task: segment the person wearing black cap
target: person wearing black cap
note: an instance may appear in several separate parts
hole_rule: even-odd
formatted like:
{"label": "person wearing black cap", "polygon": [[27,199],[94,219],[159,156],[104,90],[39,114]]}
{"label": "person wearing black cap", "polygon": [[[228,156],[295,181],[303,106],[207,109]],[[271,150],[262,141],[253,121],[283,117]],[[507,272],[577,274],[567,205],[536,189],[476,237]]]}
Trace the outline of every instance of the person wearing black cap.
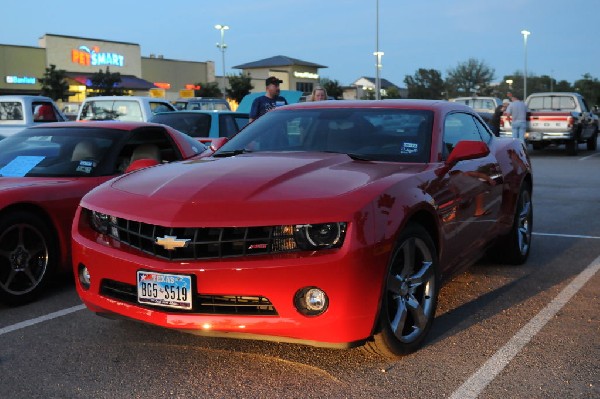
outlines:
{"label": "person wearing black cap", "polygon": [[284,82],[273,76],[266,79],[266,91],[265,95],[255,98],[252,104],[249,116],[249,122],[252,122],[271,110],[279,106],[286,105],[288,104],[285,98],[279,95],[280,93],[279,84]]}

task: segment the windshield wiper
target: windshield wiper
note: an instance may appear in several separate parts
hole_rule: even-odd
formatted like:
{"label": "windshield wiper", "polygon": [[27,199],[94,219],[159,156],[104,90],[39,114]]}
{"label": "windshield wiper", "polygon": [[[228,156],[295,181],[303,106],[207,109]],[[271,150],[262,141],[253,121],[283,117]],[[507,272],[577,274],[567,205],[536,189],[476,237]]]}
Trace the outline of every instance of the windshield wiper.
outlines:
{"label": "windshield wiper", "polygon": [[235,150],[218,152],[214,154],[213,153],[213,157],[228,157],[246,153],[248,153],[252,152],[252,151],[244,149],[239,149]]}

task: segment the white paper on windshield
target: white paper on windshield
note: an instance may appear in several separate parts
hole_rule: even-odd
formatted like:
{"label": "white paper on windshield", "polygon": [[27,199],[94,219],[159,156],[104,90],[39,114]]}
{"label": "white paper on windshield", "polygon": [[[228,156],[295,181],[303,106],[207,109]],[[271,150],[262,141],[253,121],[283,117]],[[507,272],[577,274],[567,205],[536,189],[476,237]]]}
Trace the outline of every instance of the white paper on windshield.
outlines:
{"label": "white paper on windshield", "polygon": [[0,175],[4,177],[22,177],[26,175],[32,169],[46,157],[42,156],[18,156],[10,162],[0,169]]}

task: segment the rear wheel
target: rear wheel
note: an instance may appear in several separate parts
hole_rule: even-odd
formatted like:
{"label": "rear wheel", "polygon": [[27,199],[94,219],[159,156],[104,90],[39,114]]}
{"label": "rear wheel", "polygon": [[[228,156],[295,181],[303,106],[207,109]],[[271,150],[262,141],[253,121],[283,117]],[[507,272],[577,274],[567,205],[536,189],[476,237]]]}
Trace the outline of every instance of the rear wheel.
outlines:
{"label": "rear wheel", "polygon": [[387,357],[395,357],[411,353],[420,347],[431,327],[435,314],[439,289],[439,280],[437,268],[437,252],[432,240],[425,229],[417,225],[408,225],[399,237],[389,264],[385,285],[382,295],[381,308],[375,335],[372,341],[366,343],[365,350]]}
{"label": "rear wheel", "polygon": [[7,215],[3,215],[0,224],[0,300],[11,305],[18,305],[26,303],[34,299],[43,288],[55,268],[57,260],[57,252],[54,248],[54,241],[52,233],[45,223],[36,216],[25,212],[16,212]]}

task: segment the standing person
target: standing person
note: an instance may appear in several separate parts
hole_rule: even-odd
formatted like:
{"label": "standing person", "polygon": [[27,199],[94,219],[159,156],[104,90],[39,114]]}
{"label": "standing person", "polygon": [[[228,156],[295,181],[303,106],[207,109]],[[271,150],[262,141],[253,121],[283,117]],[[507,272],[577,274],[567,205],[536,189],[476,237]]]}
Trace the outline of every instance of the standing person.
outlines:
{"label": "standing person", "polygon": [[283,81],[275,77],[270,77],[265,80],[266,86],[266,91],[265,95],[258,97],[253,101],[249,115],[249,122],[252,122],[274,108],[288,104],[285,98],[279,95],[280,94],[280,90],[279,86]]}
{"label": "standing person", "polygon": [[511,98],[511,102],[505,111],[508,116],[508,118],[511,123],[513,138],[517,138],[525,143],[524,139],[524,135],[526,130],[527,114],[528,110],[524,102],[519,99],[515,94]]}
{"label": "standing person", "polygon": [[321,86],[316,86],[313,90],[309,101],[320,101],[327,100],[327,93],[325,89]]}
{"label": "standing person", "polygon": [[499,137],[500,133],[500,121],[503,114],[506,110],[510,101],[506,98],[501,105],[497,106],[495,110],[493,115],[490,120],[490,126],[495,136]]}

